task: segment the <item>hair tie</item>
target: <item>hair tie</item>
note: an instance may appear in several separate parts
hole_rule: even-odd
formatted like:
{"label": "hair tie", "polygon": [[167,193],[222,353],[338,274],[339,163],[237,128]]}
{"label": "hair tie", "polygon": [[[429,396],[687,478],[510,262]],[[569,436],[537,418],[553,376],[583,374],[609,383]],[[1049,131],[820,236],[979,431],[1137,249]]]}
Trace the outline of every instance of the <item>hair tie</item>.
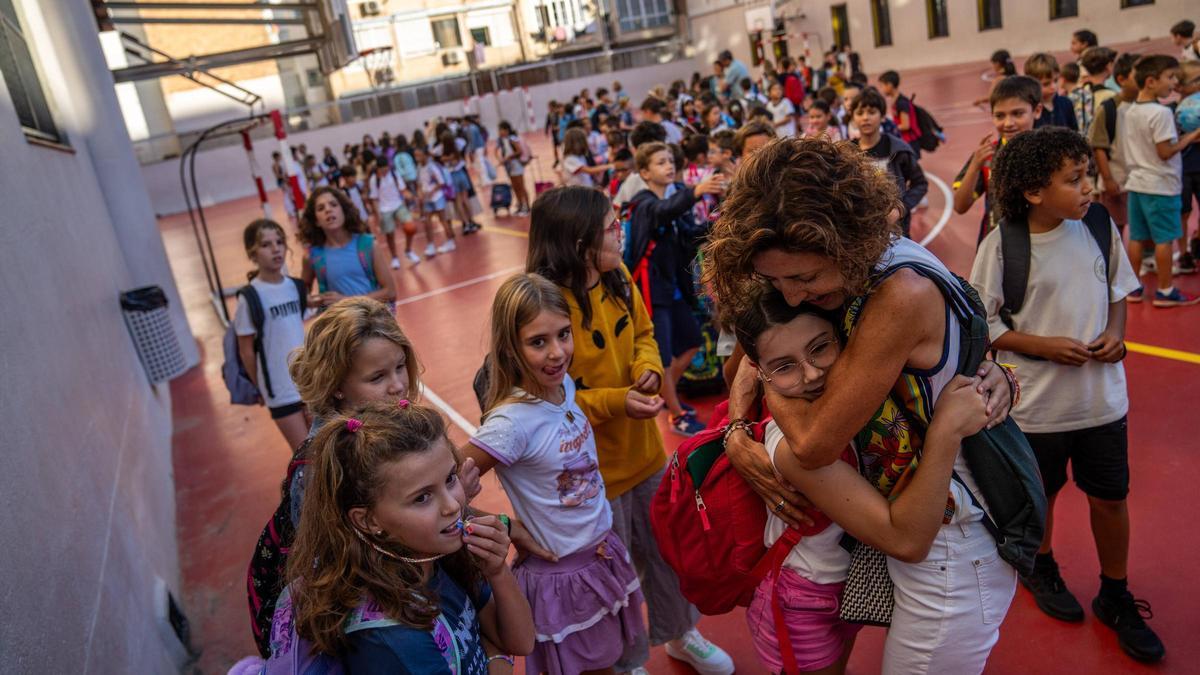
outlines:
{"label": "hair tie", "polygon": [[399,409],[404,410],[408,409],[412,403],[407,399],[400,399],[397,404]]}
{"label": "hair tie", "polygon": [[353,418],[349,418],[346,422],[346,428],[350,433],[354,433],[358,430],[363,426],[363,422],[357,419]]}

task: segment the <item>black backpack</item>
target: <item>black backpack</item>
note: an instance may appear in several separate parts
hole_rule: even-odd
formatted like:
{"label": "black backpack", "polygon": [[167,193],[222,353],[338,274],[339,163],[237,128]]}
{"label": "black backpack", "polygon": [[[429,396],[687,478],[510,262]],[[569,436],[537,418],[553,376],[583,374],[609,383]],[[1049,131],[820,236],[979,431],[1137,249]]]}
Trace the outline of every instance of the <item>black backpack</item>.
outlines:
{"label": "black backpack", "polygon": [[933,152],[943,143],[943,128],[927,110],[916,104],[914,99],[910,97],[910,107],[920,135],[914,141],[922,151]]}
{"label": "black backpack", "polygon": [[[962,453],[972,473],[980,494],[987,505],[983,524],[996,540],[999,556],[1023,574],[1031,574],[1035,557],[1044,537],[1047,500],[1036,457],[1023,432],[1010,415],[1000,424],[963,440]],[[991,347],[985,311],[979,296],[970,284],[956,274],[957,288],[936,272],[918,263],[901,263],[897,268],[909,267],[935,283],[960,324],[960,351],[957,373],[973,377]],[[979,506],[975,493],[967,489],[972,501]]]}
{"label": "black backpack", "polygon": [[[1027,222],[1012,222],[1002,219],[999,225],[1001,240],[1000,244],[1003,264],[1003,276],[1002,285],[1004,302],[999,311],[999,317],[1004,325],[1014,330],[1013,315],[1020,311],[1025,301],[1031,262],[1031,241]],[[1109,270],[1112,241],[1111,217],[1103,205],[1093,201],[1082,221],[1101,250],[1101,256],[1104,261],[1105,279],[1109,278]],[[1040,357],[1024,354],[1026,358],[1034,360],[1045,360]]]}

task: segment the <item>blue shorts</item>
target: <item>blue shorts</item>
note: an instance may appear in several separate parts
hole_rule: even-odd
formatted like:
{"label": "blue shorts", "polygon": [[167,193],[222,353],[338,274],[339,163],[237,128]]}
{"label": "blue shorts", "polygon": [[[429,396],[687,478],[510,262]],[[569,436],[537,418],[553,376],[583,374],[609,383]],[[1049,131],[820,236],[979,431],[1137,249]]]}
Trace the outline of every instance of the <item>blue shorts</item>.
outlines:
{"label": "blue shorts", "polygon": [[652,319],[655,338],[659,347],[660,355],[664,367],[669,366],[672,360],[690,350],[699,347],[701,343],[700,327],[691,307],[684,299],[675,299],[668,305],[654,305]]}
{"label": "blue shorts", "polygon": [[434,213],[443,211],[446,207],[446,201],[443,195],[439,192],[435,198],[431,200],[426,200],[424,203],[424,211],[427,213]]}
{"label": "blue shorts", "polygon": [[1182,236],[1180,217],[1182,203],[1180,195],[1156,195],[1129,191],[1127,205],[1131,240],[1140,241],[1152,241],[1156,244],[1169,243]]}

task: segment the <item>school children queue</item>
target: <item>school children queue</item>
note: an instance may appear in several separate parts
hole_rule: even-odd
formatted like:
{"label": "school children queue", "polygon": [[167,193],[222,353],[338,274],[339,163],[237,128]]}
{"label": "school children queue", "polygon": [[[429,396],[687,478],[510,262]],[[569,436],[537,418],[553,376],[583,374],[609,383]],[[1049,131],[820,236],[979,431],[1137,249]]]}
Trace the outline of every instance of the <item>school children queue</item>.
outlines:
{"label": "school children queue", "polygon": [[[1193,266],[1186,225],[1199,174],[1191,169],[1200,129],[1176,129],[1176,116],[1161,101],[1180,95],[1179,111],[1200,104],[1200,59],[1114,53],[1079,35],[1078,64],[1035,54],[1017,76],[1003,54],[988,98],[996,133],[983,139],[954,183],[954,207],[961,212],[985,197],[979,248],[968,285],[905,234],[927,188],[918,160],[932,118],[899,92],[899,75],[889,71],[868,87],[858,72],[812,93],[808,72],[786,61],[772,81],[739,83],[740,101],[714,79],[652,92],[634,116],[619,85],[552,106],[547,121],[564,183],[530,199],[520,180],[529,151],[506,124],[497,157],[531,215],[526,270],[500,286],[490,316],[490,351],[476,380],[484,423],[465,445],[452,447],[440,414],[420,402],[419,356],[387,305],[396,295],[387,256],[368,235],[366,222],[408,224],[413,210],[435,217],[464,185],[463,232],[471,223],[471,183],[452,178],[477,147],[468,117],[428,150],[403,139],[348,148],[349,168],[326,164],[344,188],[317,187],[298,216],[305,254],[300,281],[284,277],[285,231],[271,221],[254,221],[244,235],[257,274],[238,300],[236,353],[296,454],[287,467],[279,506],[257,544],[246,583],[260,659],[246,659],[236,672],[509,672],[517,654],[531,673],[642,672],[654,645],[703,673],[732,673],[730,656],[696,630],[698,609],[743,603],[757,653],[771,672],[843,672],[861,625],[887,625],[884,672],[982,672],[1019,580],[1046,614],[1068,622],[1085,618],[1053,559],[1053,506],[1068,474],[1088,497],[1102,583],[1090,610],[1134,660],[1157,661],[1166,653],[1128,584],[1128,399],[1123,365],[1126,307],[1146,294],[1136,269],[1154,275],[1157,308],[1194,304],[1171,280]],[[737,343],[725,362],[730,398],[705,425],[676,389],[699,348],[706,321]],[[496,471],[516,513],[488,514],[469,505],[488,471]],[[674,431],[693,437],[668,462],[655,418],[666,408]],[[415,167],[453,166],[445,182],[396,174]],[[734,470],[704,484],[712,447]],[[368,202],[352,198],[358,166],[370,169]],[[1185,53],[1197,50],[1190,21],[1171,29]],[[713,545],[699,559],[669,541],[691,537]],[[301,316],[307,305],[324,308],[305,334]],[[749,539],[730,534],[733,522],[760,527]],[[758,559],[759,574],[719,563]],[[399,201],[379,187],[393,180]]]}

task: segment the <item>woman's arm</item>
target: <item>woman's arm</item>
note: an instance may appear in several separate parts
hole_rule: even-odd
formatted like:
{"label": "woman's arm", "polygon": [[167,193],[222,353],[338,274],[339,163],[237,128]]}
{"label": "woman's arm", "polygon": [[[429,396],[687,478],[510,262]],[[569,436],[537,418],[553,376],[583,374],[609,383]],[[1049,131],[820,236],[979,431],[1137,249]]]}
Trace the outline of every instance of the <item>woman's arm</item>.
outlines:
{"label": "woman's arm", "polygon": [[951,473],[963,438],[980,430],[988,419],[982,400],[974,390],[979,380],[959,376],[949,383],[938,402],[938,411],[930,425],[920,463],[913,475],[911,481],[894,501],[889,502],[850,465],[841,461],[811,471],[801,467],[793,452],[784,452],[786,439],[775,452],[775,468],[790,482],[805,493],[817,507],[857,539],[903,562],[918,562],[924,560],[943,521]]}

